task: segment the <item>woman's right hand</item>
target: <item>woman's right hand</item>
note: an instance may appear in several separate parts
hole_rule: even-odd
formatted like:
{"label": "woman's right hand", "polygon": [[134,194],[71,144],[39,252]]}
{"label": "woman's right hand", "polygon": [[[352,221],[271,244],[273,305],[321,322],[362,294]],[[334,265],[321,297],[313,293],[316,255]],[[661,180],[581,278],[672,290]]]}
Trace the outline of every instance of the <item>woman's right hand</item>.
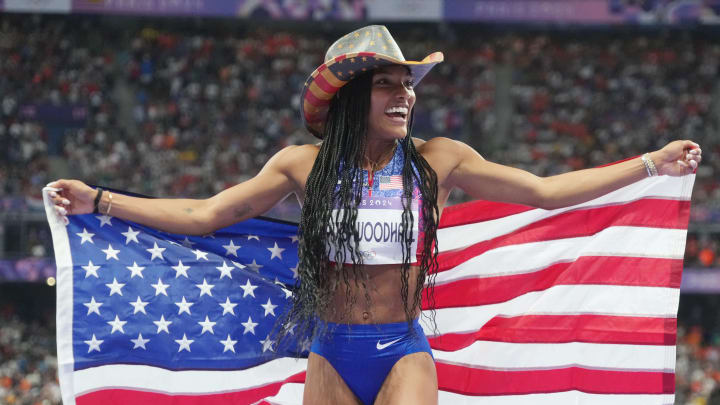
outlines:
{"label": "woman's right hand", "polygon": [[69,180],[61,179],[48,184],[47,187],[57,189],[57,191],[49,190],[49,195],[55,205],[56,212],[61,216],[92,213],[94,210],[94,200],[98,191],[77,180]]}

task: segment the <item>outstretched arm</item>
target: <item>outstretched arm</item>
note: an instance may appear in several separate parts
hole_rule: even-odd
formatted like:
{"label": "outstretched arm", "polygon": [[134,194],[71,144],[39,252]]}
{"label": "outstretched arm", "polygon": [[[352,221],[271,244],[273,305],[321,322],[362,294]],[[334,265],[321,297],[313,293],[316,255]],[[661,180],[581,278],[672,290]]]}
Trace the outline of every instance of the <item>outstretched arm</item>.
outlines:
{"label": "outstretched arm", "polygon": [[[98,207],[101,213],[108,213],[113,216],[156,228],[167,232],[194,235],[201,235],[263,213],[297,189],[297,179],[302,177],[292,171],[292,161],[297,159],[299,154],[307,153],[297,151],[298,147],[291,147],[282,150],[272,157],[255,177],[221,192],[209,199],[150,199],[114,194],[110,203],[110,193],[104,192]],[[58,180],[47,185],[62,190],[51,195],[59,213],[63,215],[84,214],[93,212],[95,198],[98,192],[77,180]]]}
{"label": "outstretched arm", "polygon": [[[449,154],[457,156],[452,167],[447,170],[446,184],[450,187],[458,187],[475,198],[521,204],[547,209],[553,209],[577,204],[590,200],[647,177],[648,173],[640,157],[605,167],[581,170],[548,177],[539,177],[522,170],[486,161],[473,149],[462,143],[456,142],[452,145],[446,142],[444,146]],[[701,151],[698,144],[687,140],[671,142],[660,150],[650,153],[651,158],[657,167],[659,174],[677,176],[692,173],[701,161]]]}

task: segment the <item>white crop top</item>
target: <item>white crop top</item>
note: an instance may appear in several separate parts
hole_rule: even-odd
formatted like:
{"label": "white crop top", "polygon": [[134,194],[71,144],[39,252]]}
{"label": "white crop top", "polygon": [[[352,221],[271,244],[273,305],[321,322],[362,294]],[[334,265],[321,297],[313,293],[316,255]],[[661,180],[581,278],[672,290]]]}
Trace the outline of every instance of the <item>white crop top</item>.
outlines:
{"label": "white crop top", "polygon": [[[363,170],[363,181],[362,198],[358,206],[358,214],[356,224],[357,231],[360,238],[359,245],[360,253],[363,258],[363,263],[368,265],[389,264],[398,264],[403,262],[401,235],[403,204],[402,199],[403,188],[402,179],[402,170],[404,158],[402,148],[398,147],[390,162],[382,169],[372,175]],[[420,219],[419,211],[421,200],[418,186],[415,184],[411,206],[413,218],[412,231],[413,240],[410,252],[417,252],[418,234]],[[338,221],[342,217],[343,209],[333,209],[332,216],[334,221]],[[331,246],[329,254],[330,261],[335,257],[335,247]],[[350,253],[346,251],[345,262],[350,263],[352,259]],[[416,262],[415,258],[411,258],[411,262]]]}

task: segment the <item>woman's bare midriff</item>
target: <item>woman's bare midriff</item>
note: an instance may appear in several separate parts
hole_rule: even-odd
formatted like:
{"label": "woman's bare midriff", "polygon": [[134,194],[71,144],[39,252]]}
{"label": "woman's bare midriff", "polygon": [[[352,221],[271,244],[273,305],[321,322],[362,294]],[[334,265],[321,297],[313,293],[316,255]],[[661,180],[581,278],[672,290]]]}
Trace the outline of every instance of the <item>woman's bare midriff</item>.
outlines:
{"label": "woman's bare midriff", "polygon": [[[349,277],[350,295],[355,300],[354,304],[349,304],[346,284],[334,270],[329,270],[329,276],[335,278],[338,282],[331,305],[323,316],[327,321],[340,323],[359,324],[375,324],[401,322],[406,320],[403,300],[400,292],[402,287],[401,268],[400,264],[391,264],[387,265],[365,265],[359,267],[357,273],[362,277],[357,284],[353,280],[352,276]],[[418,271],[418,266],[411,266],[409,276],[408,303],[412,305]],[[352,268],[342,269],[352,275]],[[362,285],[361,280],[365,281],[365,288]],[[416,308],[414,316],[419,315]],[[365,294],[366,287],[369,299]]]}

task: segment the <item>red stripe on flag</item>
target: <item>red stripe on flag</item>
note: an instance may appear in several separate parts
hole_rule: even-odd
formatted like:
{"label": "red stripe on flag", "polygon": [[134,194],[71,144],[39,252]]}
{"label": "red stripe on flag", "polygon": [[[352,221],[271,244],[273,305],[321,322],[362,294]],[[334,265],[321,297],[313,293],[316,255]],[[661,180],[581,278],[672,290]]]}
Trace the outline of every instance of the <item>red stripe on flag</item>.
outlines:
{"label": "red stripe on flag", "polygon": [[543,219],[504,235],[472,245],[464,249],[440,253],[438,259],[439,264],[438,271],[445,271],[489,250],[510,245],[593,235],[610,226],[637,226],[678,229],[686,229],[689,218],[690,201],[684,201],[657,199],[645,199],[624,204],[571,211]]}
{"label": "red stripe on flag", "polygon": [[503,395],[517,395],[538,393],[561,392],[575,390],[587,393],[608,394],[674,394],[674,373],[667,372],[597,370],[576,367],[542,370],[505,371],[478,369],[438,361],[436,364],[438,377],[439,389],[446,391],[472,396]]}
{"label": "red stripe on flag", "polygon": [[305,383],[305,372],[301,372],[281,381],[250,389],[232,392],[214,393],[192,395],[182,394],[174,395],[163,393],[140,391],[125,389],[107,389],[93,392],[76,397],[76,405],[94,405],[98,404],[109,405],[143,404],[162,405],[202,405],[253,404],[267,397],[276,395],[284,383]]}
{"label": "red stripe on flag", "polygon": [[677,318],[638,317],[599,315],[523,315],[512,317],[496,316],[490,320],[478,331],[467,333],[451,333],[429,338],[432,349],[447,351],[456,351],[469,346],[476,341],[489,341],[513,343],[566,343],[573,342],[640,345],[659,345],[674,346],[676,342]]}
{"label": "red stripe on flag", "polygon": [[[469,278],[436,285],[434,289],[434,309],[484,305],[504,302],[530,292],[541,291],[557,285],[612,285],[680,288],[683,263],[682,259],[668,259],[614,256],[583,256],[572,262],[556,263],[544,269],[528,273],[501,276]],[[424,300],[422,309],[429,309],[430,303]]]}
{"label": "red stripe on flag", "polygon": [[444,208],[440,219],[439,228],[444,228],[463,225],[490,220],[496,219],[536,209],[528,206],[513,204],[492,202],[480,200],[460,204]]}

